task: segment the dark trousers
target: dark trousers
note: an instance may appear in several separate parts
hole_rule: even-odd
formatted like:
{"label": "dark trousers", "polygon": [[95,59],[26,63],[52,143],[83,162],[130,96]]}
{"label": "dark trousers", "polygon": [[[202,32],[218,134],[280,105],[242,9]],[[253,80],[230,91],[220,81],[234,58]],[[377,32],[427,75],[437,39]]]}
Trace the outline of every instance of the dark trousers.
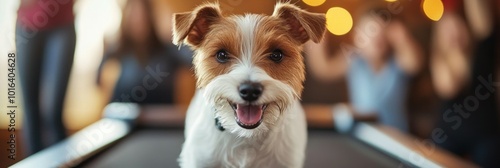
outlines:
{"label": "dark trousers", "polygon": [[64,99],[73,62],[76,40],[76,36],[74,24],[72,23],[67,25],[49,30],[43,30],[35,32],[27,32],[26,28],[20,25],[16,26],[16,41],[18,70],[22,93],[24,121],[22,132],[25,140],[26,154],[30,155],[65,138],[66,137],[65,128],[62,119]]}

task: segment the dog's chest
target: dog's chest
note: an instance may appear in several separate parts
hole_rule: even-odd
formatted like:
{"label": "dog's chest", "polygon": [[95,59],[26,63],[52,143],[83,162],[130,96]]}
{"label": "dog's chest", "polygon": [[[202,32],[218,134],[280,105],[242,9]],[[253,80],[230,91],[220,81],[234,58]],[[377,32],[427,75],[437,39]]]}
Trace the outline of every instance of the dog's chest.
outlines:
{"label": "dog's chest", "polygon": [[[215,167],[219,167],[224,165],[224,167],[285,167],[278,162],[278,161],[287,156],[280,156],[280,152],[278,151],[283,151],[285,149],[280,149],[279,145],[270,144],[269,142],[261,141],[246,142],[238,141],[229,142],[219,143],[217,148],[213,148],[213,155],[206,158],[215,161]],[[287,153],[286,152],[282,152],[281,154]]]}

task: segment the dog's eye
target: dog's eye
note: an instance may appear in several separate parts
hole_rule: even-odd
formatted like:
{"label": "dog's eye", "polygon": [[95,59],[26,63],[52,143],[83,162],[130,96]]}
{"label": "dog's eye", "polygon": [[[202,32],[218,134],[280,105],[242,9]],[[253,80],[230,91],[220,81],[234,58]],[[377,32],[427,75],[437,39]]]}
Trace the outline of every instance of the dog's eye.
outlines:
{"label": "dog's eye", "polygon": [[216,54],[216,60],[220,63],[224,63],[228,62],[230,58],[228,53],[226,52],[228,51],[223,50],[219,50]]}
{"label": "dog's eye", "polygon": [[269,58],[273,61],[277,63],[281,62],[283,58],[283,54],[281,50],[277,49],[273,51],[269,56]]}

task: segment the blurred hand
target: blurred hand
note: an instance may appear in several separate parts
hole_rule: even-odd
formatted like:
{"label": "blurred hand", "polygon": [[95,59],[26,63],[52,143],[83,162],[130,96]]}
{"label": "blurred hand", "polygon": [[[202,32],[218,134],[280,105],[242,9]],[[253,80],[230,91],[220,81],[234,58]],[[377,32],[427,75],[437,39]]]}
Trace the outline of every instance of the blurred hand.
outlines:
{"label": "blurred hand", "polygon": [[461,49],[466,48],[469,44],[469,39],[465,24],[462,19],[455,15],[451,14],[446,14],[448,15],[443,16],[441,20],[437,22],[435,30],[435,35],[434,39],[438,47],[443,51],[447,51]]}
{"label": "blurred hand", "polygon": [[417,74],[421,70],[423,63],[423,58],[422,49],[418,43],[413,39],[410,33],[406,28],[400,21],[395,20],[390,23],[386,29],[386,37],[389,44],[394,50],[394,55],[399,66],[406,74],[411,75]]}
{"label": "blurred hand", "polygon": [[386,30],[386,33],[387,39],[391,46],[401,44],[400,42],[407,38],[408,33],[403,24],[399,21],[392,21],[388,26]]}
{"label": "blurred hand", "polygon": [[322,41],[317,44],[311,41],[305,43],[304,48],[304,55],[308,70],[313,76],[320,80],[325,81],[334,81],[346,74],[347,68],[349,64],[345,62],[347,61],[345,56],[350,55],[351,50],[346,52],[339,51],[334,54],[330,54],[328,50],[330,47],[329,41],[328,34],[326,34]]}

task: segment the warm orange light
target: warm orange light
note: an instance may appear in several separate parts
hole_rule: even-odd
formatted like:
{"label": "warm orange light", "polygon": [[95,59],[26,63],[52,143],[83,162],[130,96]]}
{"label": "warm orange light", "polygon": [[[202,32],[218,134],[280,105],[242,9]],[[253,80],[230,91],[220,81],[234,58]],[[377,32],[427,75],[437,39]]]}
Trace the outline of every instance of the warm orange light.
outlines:
{"label": "warm orange light", "polygon": [[311,6],[318,6],[323,4],[326,0],[303,0],[304,3]]}
{"label": "warm orange light", "polygon": [[441,0],[424,0],[422,4],[422,7],[425,14],[428,18],[434,21],[438,21],[442,16],[444,11],[444,6]]}
{"label": "warm orange light", "polygon": [[326,14],[327,24],[327,28],[332,34],[337,35],[343,35],[349,32],[351,29],[353,25],[353,20],[351,14],[345,9],[341,7],[333,7],[328,10]]}

